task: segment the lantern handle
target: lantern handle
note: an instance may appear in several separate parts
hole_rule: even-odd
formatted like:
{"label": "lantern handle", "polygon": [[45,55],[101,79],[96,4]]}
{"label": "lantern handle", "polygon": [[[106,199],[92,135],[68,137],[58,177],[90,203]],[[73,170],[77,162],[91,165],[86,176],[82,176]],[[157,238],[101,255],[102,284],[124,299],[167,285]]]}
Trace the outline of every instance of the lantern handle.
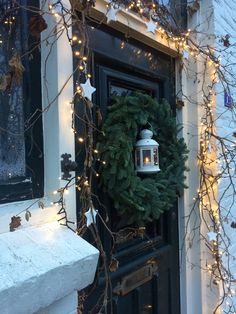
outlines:
{"label": "lantern handle", "polygon": [[150,126],[151,131],[153,132],[153,128],[151,123],[149,122],[146,123]]}

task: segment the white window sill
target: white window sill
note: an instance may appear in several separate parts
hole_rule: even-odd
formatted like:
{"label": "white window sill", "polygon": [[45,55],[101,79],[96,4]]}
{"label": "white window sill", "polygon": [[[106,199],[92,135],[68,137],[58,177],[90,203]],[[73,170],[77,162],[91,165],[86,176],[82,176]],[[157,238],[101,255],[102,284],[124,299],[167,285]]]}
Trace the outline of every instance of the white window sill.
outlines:
{"label": "white window sill", "polygon": [[57,221],[40,226],[37,226],[8,233],[0,234],[0,308],[1,314],[24,314],[33,313],[68,295],[74,291],[82,289],[93,282],[98,260],[99,252],[94,247],[65,227],[60,226]]}

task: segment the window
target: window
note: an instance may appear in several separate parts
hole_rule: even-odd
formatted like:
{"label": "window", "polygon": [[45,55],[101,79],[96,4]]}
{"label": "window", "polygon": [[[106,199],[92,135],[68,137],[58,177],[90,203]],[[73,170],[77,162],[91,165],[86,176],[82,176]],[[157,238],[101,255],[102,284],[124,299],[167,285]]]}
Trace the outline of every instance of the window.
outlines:
{"label": "window", "polygon": [[[160,18],[160,23],[162,23],[164,28],[168,29],[167,25],[169,25],[171,31],[175,32],[175,29],[187,28],[187,9],[186,11],[187,5],[187,0],[154,0],[154,2],[160,6],[159,12]],[[167,8],[168,12],[168,14],[166,14],[166,12],[165,8]],[[158,20],[158,14],[157,16],[157,22]]]}
{"label": "window", "polygon": [[[39,41],[37,37],[30,35],[28,30],[29,26],[29,20],[38,4],[21,1],[17,2],[6,0],[0,0],[0,203],[28,199],[42,196],[43,190],[43,150],[41,108],[41,73]],[[35,9],[33,10],[26,10],[27,6]]]}

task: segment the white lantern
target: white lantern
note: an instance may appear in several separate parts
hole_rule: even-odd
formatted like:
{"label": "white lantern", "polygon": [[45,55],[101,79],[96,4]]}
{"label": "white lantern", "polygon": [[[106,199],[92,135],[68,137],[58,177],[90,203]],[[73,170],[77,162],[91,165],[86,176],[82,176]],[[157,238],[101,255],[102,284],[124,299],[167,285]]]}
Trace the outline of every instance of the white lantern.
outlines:
{"label": "white lantern", "polygon": [[159,164],[159,158],[158,149],[159,145],[156,141],[152,139],[153,133],[153,132],[147,129],[145,129],[140,132],[141,139],[136,142],[135,147],[135,167],[137,172],[146,174],[145,173],[149,174],[152,173],[156,173],[160,171]]}

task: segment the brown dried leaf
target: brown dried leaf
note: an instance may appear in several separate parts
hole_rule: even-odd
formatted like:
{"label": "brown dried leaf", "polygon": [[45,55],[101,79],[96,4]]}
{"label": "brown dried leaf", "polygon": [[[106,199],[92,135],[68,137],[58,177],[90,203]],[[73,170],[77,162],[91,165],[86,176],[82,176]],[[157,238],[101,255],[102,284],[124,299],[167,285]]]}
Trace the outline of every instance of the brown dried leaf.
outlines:
{"label": "brown dried leaf", "polygon": [[9,225],[10,229],[11,232],[15,231],[15,229],[19,227],[21,224],[21,217],[17,216],[13,216],[12,218],[11,216],[11,221]]}
{"label": "brown dried leaf", "polygon": [[34,58],[33,54],[31,54],[33,53],[29,54],[28,59],[30,61],[32,61]]}
{"label": "brown dried leaf", "polygon": [[137,233],[142,239],[144,236],[146,231],[146,227],[144,226],[140,226],[137,231]]}
{"label": "brown dried leaf", "polygon": [[28,28],[29,26],[29,31],[32,36],[39,37],[41,32],[47,28],[47,24],[42,15],[36,14],[38,15],[35,15],[30,18]]}
{"label": "brown dried leaf", "polygon": [[44,209],[44,207],[45,207],[43,202],[42,201],[38,201],[38,207],[42,209]]}
{"label": "brown dried leaf", "polygon": [[114,257],[113,256],[109,266],[109,270],[112,272],[118,271],[117,270],[119,267],[119,261]]}
{"label": "brown dried leaf", "polygon": [[235,229],[236,227],[236,222],[232,222],[231,224],[231,228]]}
{"label": "brown dried leaf", "polygon": [[187,10],[190,16],[191,16],[199,10],[200,6],[199,0],[196,0],[194,1],[190,4],[187,6]]}
{"label": "brown dried leaf", "polygon": [[31,216],[31,212],[27,210],[26,209],[25,216],[26,221],[30,221],[29,220]]}
{"label": "brown dried leaf", "polygon": [[176,101],[176,107],[179,111],[180,110],[184,107],[184,102],[182,100],[178,99]]}
{"label": "brown dried leaf", "polygon": [[227,34],[226,35],[221,37],[220,42],[222,42],[224,46],[228,48],[229,46],[230,48],[230,43],[229,38],[230,40],[230,36],[231,35]]}
{"label": "brown dried leaf", "polygon": [[21,81],[23,73],[25,69],[23,65],[22,66],[21,58],[19,53],[16,53],[8,62],[11,68],[12,78],[14,80],[19,83]]}
{"label": "brown dried leaf", "polygon": [[10,74],[3,74],[5,75],[1,75],[0,78],[0,91],[5,91],[9,89],[10,89],[12,80],[12,78]]}
{"label": "brown dried leaf", "polygon": [[96,113],[97,117],[97,123],[99,127],[102,123],[103,119],[100,109],[97,109]]}

